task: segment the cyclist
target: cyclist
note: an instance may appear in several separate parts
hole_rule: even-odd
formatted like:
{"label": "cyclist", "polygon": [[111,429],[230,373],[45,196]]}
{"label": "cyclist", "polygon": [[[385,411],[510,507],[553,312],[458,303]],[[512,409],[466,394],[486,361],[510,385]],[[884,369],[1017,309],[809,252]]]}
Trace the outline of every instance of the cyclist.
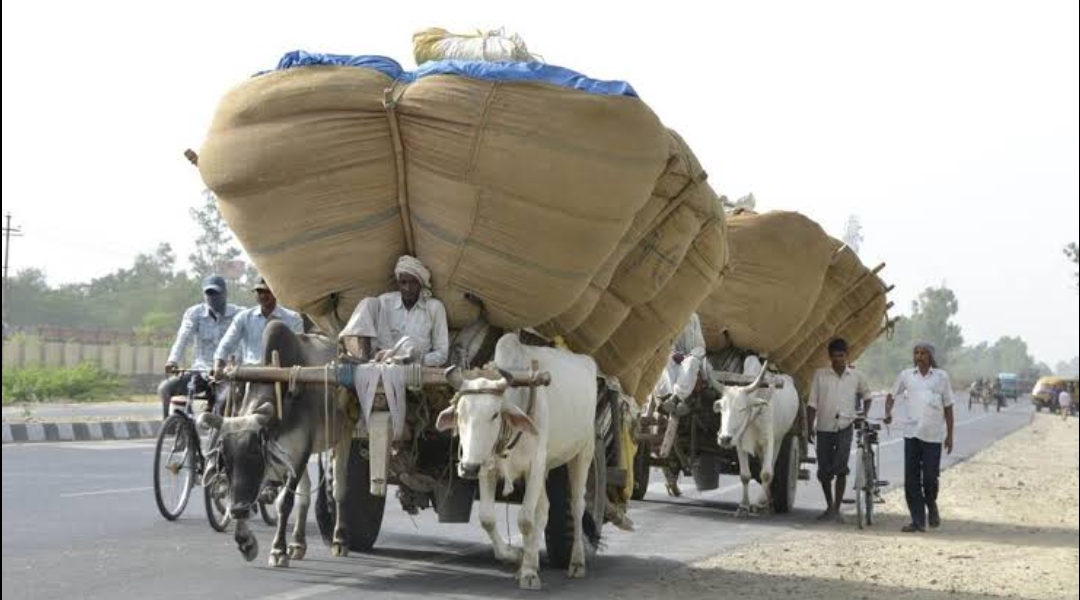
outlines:
{"label": "cyclist", "polygon": [[[197,371],[209,371],[213,366],[213,354],[222,338],[241,308],[227,302],[227,287],[224,278],[218,275],[210,275],[203,280],[204,301],[187,309],[184,314],[174,343],[170,351],[165,367],[167,378],[158,386],[158,393],[162,403],[164,417],[168,416],[171,396],[186,395],[193,385],[197,394],[209,391],[209,384],[205,376]],[[194,340],[194,357],[189,371],[177,374],[178,366],[192,342]],[[212,408],[213,398],[209,398],[208,408]]]}

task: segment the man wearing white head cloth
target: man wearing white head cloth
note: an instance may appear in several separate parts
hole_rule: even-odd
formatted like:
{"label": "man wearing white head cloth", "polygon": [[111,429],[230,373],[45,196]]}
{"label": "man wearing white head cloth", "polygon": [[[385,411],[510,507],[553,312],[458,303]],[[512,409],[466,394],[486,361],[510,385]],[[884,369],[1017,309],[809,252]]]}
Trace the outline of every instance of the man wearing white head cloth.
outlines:
{"label": "man wearing white head cloth", "polygon": [[350,354],[362,360],[381,360],[392,352],[397,361],[436,367],[446,364],[449,354],[449,335],[445,308],[441,301],[432,297],[430,273],[420,260],[412,256],[404,255],[399,258],[394,271],[398,289],[375,298],[366,298],[359,303],[339,337]]}
{"label": "man wearing white head cloth", "polygon": [[905,532],[923,532],[928,524],[932,528],[940,527],[941,521],[937,501],[942,450],[948,453],[952,452],[954,426],[952,385],[947,372],[937,366],[934,345],[924,342],[915,343],[913,354],[914,367],[902,371],[886,401],[886,423],[891,422],[894,404],[898,402],[901,408],[900,420],[904,428],[905,460],[905,494],[912,521],[901,529]]}

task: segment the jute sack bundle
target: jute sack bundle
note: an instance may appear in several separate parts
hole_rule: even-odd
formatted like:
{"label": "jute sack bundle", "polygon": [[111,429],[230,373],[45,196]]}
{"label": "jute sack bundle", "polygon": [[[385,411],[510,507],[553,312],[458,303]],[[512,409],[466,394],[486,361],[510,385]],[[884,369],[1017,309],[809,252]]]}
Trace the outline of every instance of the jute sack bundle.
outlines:
{"label": "jute sack bundle", "polygon": [[841,337],[849,342],[848,360],[853,363],[881,332],[887,309],[886,285],[864,266],[865,276],[852,288],[836,304],[813,334],[806,338],[798,351],[783,361],[785,366],[789,366],[796,375],[797,380],[809,381],[814,369],[828,365],[828,358],[825,348],[831,338]]}
{"label": "jute sack bundle", "polygon": [[744,213],[729,217],[727,234],[730,257],[723,277],[698,310],[709,350],[719,351],[729,345],[770,355],[782,347],[799,329],[810,313],[823,285],[826,271],[835,251],[833,241],[816,222],[798,213],[777,211],[762,214]]}
{"label": "jute sack bundle", "polygon": [[835,249],[830,263],[826,271],[822,288],[809,314],[797,331],[785,344],[770,355],[771,360],[785,361],[819,328],[831,310],[859,279],[866,271],[858,257],[852,250],[838,240],[833,240]]}
{"label": "jute sack bundle", "polygon": [[[218,195],[223,216],[283,302],[310,314],[326,330],[336,333],[359,299],[391,289],[393,263],[400,254],[413,252],[432,270],[435,295],[445,302],[452,327],[461,327],[476,318],[478,308],[464,297],[469,292],[482,299],[491,323],[506,328],[545,325],[595,353],[604,371],[617,375],[670,339],[711,287],[725,260],[723,211],[692,154],[638,98],[588,93],[538,82],[484,80],[437,74],[406,84],[371,68],[322,66],[286,69],[256,77],[235,88],[222,100],[201,153],[199,167],[208,186]],[[611,319],[609,306],[617,300],[623,318]]]}

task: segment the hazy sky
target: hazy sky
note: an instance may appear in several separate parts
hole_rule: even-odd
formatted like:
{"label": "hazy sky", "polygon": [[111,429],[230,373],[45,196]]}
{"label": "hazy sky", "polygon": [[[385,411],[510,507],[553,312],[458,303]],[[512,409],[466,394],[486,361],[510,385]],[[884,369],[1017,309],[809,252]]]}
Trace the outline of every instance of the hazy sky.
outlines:
{"label": "hazy sky", "polygon": [[456,2],[328,3],[204,1],[122,3],[100,0],[93,2],[3,2],[3,206],[27,234],[12,245],[12,268],[43,266],[53,283],[83,280],[127,265],[135,254],[168,240],[184,258],[195,233],[186,211],[200,200],[201,180],[180,153],[200,146],[215,105],[223,92],[292,49],[391,56],[411,68],[411,34],[430,25],[465,31],[503,26],[520,33],[545,60],[600,78],[629,80],[665,123],[683,134],[709,172],[713,188],[734,198],[753,190],[762,209],[799,209],[839,237],[849,214],[860,215],[865,231],[864,262],[886,261],[885,279],[897,286],[893,297],[904,313],[921,288],[945,282],[959,294],[960,322],[968,342],[1019,334],[1028,341],[1036,357],[1051,364],[1077,355],[1080,330],[1078,296],[1062,246],[1077,239],[1080,136],[1078,89],[1078,2],[701,2]]}

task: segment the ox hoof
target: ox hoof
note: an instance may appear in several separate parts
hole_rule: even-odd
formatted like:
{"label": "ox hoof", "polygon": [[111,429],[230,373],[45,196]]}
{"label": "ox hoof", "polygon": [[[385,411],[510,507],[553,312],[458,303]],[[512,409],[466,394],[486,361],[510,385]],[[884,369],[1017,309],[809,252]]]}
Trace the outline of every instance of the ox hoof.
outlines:
{"label": "ox hoof", "polygon": [[306,555],[306,544],[290,544],[288,548],[288,554],[291,559],[299,561],[304,559]]}
{"label": "ox hoof", "polygon": [[746,506],[739,506],[735,512],[735,518],[747,518],[750,514],[750,508]]}
{"label": "ox hoof", "polygon": [[568,576],[575,579],[580,578],[584,578],[586,574],[586,566],[583,562],[579,564],[571,564],[568,569]]}
{"label": "ox hoof", "polygon": [[348,549],[343,542],[333,542],[331,545],[331,555],[335,557],[348,557]]}
{"label": "ox hoof", "polygon": [[258,554],[258,543],[256,538],[253,536],[244,542],[238,544],[238,548],[246,561],[251,562],[257,558]]}
{"label": "ox hoof", "polygon": [[289,565],[290,558],[289,554],[278,550],[271,551],[268,562],[270,567],[279,568],[287,568]]}
{"label": "ox hoof", "polygon": [[519,588],[529,590],[541,590],[541,580],[537,572],[533,571],[521,571],[516,577]]}

